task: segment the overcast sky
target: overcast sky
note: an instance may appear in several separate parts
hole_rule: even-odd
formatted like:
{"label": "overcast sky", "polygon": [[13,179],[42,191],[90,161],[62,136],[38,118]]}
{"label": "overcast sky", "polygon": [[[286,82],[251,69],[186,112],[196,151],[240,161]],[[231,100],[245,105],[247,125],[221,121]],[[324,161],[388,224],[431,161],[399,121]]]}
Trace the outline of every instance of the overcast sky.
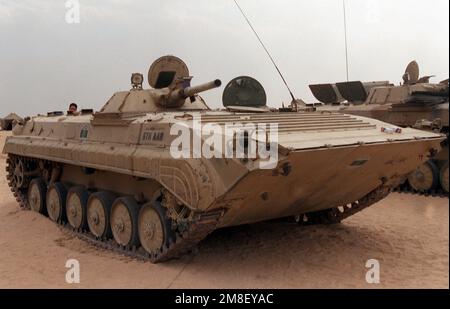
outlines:
{"label": "overcast sky", "polygon": [[[0,0],[0,117],[13,111],[23,116],[55,110],[66,110],[68,103],[74,101],[84,108],[99,109],[115,91],[128,90],[131,72],[140,72],[146,75],[152,61],[164,54],[177,55],[187,63],[195,84],[219,78],[225,83],[238,75],[249,75],[258,79],[266,89],[269,106],[281,106],[281,102],[290,103],[290,97],[272,65],[249,28],[231,0],[79,0],[81,7],[80,24],[67,24],[65,20],[66,11],[65,0]],[[449,0],[346,0],[350,67],[350,80],[388,80],[399,83],[408,61],[416,59],[419,63],[423,75],[436,75],[435,82],[449,77]],[[308,89],[309,84],[346,80],[342,0],[238,0],[278,63],[296,96],[309,102],[314,101]],[[222,88],[203,95],[211,107],[221,107]]]}

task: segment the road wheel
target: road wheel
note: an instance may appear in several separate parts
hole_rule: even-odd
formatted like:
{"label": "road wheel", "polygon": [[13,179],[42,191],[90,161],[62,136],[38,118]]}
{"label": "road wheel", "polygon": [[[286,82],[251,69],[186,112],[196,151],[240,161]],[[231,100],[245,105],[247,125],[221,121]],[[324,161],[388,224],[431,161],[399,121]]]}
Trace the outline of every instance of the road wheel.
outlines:
{"label": "road wheel", "polygon": [[168,246],[174,237],[173,232],[171,229],[171,223],[167,216],[165,210],[157,200],[156,201],[143,205],[139,213],[138,222],[138,233],[140,242],[143,248],[150,254],[156,254],[161,251],[164,247]]}
{"label": "road wheel", "polygon": [[436,188],[439,182],[439,171],[435,164],[431,161],[427,161],[426,163],[422,165],[409,175],[408,178],[409,183],[414,190],[424,193],[432,190]]}
{"label": "road wheel", "polygon": [[110,215],[111,206],[115,198],[114,194],[107,192],[96,192],[91,195],[88,200],[87,207],[87,220],[89,229],[93,235],[99,238],[106,239],[111,238]]}
{"label": "road wheel", "polygon": [[36,178],[31,181],[31,182],[28,189],[27,198],[31,209],[36,212],[43,214],[45,214],[46,210],[46,191],[47,191],[45,182],[40,178]]}
{"label": "road wheel", "polygon": [[116,199],[112,206],[111,211],[111,225],[112,233],[114,238],[117,243],[123,246],[138,246],[139,242],[138,229],[138,219],[139,205],[134,198],[130,197],[121,197]]}
{"label": "road wheel", "polygon": [[64,185],[58,182],[59,183],[54,183],[50,185],[47,191],[46,198],[47,213],[50,219],[55,222],[60,222],[65,220],[66,216],[65,204],[66,202],[67,191]]}
{"label": "road wheel", "polygon": [[73,228],[81,230],[86,230],[88,226],[87,223],[87,204],[89,197],[89,192],[82,187],[72,187],[68,192],[66,202],[66,213],[67,219],[69,223]]}

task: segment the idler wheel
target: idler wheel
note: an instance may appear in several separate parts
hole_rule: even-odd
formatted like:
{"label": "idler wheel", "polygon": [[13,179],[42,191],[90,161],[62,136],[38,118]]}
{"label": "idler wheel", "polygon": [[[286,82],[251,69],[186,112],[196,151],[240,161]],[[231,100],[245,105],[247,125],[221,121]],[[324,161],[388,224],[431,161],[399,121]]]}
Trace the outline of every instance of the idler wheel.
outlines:
{"label": "idler wheel", "polygon": [[160,252],[163,247],[168,246],[173,238],[173,232],[171,229],[171,224],[166,215],[166,211],[157,200],[153,202],[145,204],[140,210],[138,220],[138,233],[140,242],[142,246],[148,253],[153,254]]}
{"label": "idler wheel", "polygon": [[22,159],[18,158],[17,157],[14,161],[12,169],[13,169],[13,176],[14,186],[19,189],[24,187],[25,185],[25,167]]}
{"label": "idler wheel", "polygon": [[52,183],[47,190],[46,199],[47,212],[49,217],[52,221],[57,222],[64,221],[66,218],[66,211],[65,207],[66,205],[66,201],[67,191],[65,187],[62,183],[56,182],[58,183]]}
{"label": "idler wheel", "polygon": [[45,181],[41,178],[36,178],[31,181],[31,182],[28,189],[27,197],[29,205],[31,209],[32,210],[41,214],[45,214],[46,210],[46,190],[47,192]]}
{"label": "idler wheel", "polygon": [[436,188],[439,182],[439,173],[438,169],[435,164],[431,161],[427,161],[426,163],[422,165],[409,175],[408,178],[409,183],[413,189],[417,191],[422,193],[430,191]]}
{"label": "idler wheel", "polygon": [[74,187],[69,190],[67,194],[66,205],[66,213],[67,219],[69,223],[73,228],[78,229],[84,230],[88,228],[87,221],[87,204],[89,197],[89,192],[82,187]]}
{"label": "idler wheel", "polygon": [[112,233],[114,238],[117,243],[123,246],[136,246],[139,244],[138,227],[138,216],[139,206],[135,199],[131,197],[121,197],[116,199],[112,206],[111,211],[111,227]]}
{"label": "idler wheel", "polygon": [[87,220],[89,229],[93,235],[99,238],[106,239],[111,237],[110,214],[111,206],[115,198],[114,194],[107,192],[96,192],[91,195],[88,200],[87,205]]}
{"label": "idler wheel", "polygon": [[446,164],[442,166],[442,167],[440,171],[440,183],[443,190],[447,193],[449,193],[449,164],[447,161]]}

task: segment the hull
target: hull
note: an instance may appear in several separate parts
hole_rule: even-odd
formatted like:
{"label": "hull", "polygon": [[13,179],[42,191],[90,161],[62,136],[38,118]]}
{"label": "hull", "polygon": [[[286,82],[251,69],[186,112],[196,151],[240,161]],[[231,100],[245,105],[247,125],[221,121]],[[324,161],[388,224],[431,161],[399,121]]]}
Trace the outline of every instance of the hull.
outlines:
{"label": "hull", "polygon": [[[73,202],[68,196],[79,196],[78,211],[85,214],[88,225],[74,225],[69,221],[76,235],[97,245],[156,262],[179,256],[190,249],[215,229],[291,216],[302,217],[303,223],[337,223],[382,199],[412,171],[440,149],[440,144],[444,138],[438,134],[410,129],[394,134],[382,133],[386,123],[361,117],[333,113],[241,114],[218,112],[201,113],[203,123],[218,122],[220,126],[235,122],[278,124],[278,160],[272,169],[259,169],[259,159],[208,159],[202,158],[174,159],[170,153],[171,137],[169,133],[172,124],[182,121],[192,130],[192,122],[186,113],[150,114],[134,116],[129,119],[103,119],[99,122],[90,116],[37,117],[14,129],[14,135],[7,139],[3,152],[8,154],[8,182],[20,205],[48,215],[53,221],[63,224],[78,212],[65,207]],[[148,226],[156,226],[145,222],[148,211],[154,211],[153,218],[159,217],[164,231],[163,242],[154,250],[147,234]],[[123,241],[123,219],[123,212],[114,212],[116,206],[125,207],[132,216],[130,228],[138,225],[139,235],[134,231],[127,242]],[[111,245],[112,233],[118,246]],[[99,221],[104,228],[99,232]]]}

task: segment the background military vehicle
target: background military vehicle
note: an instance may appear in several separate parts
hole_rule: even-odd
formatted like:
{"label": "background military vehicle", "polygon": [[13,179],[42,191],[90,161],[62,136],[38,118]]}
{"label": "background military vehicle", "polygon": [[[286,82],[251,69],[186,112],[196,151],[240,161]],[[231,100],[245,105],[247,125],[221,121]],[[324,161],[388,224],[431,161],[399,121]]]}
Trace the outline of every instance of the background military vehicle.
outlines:
{"label": "background military vehicle", "polygon": [[[155,61],[149,70],[148,79],[152,89],[143,89],[143,74],[134,73],[131,79],[132,89],[115,93],[98,113],[83,109],[80,114],[66,115],[61,112],[52,112],[45,116],[35,116],[16,126],[3,147],[7,157],[8,183],[21,206],[46,215],[80,237],[98,246],[155,262],[178,256],[189,250],[215,229],[273,219],[294,216],[302,223],[337,223],[382,199],[412,171],[440,148],[441,135],[413,129],[391,134],[382,131],[389,125],[379,121],[357,116],[326,112],[284,113],[267,108],[265,91],[257,81],[248,77],[236,78],[228,84],[223,95],[225,110],[211,111],[198,93],[221,86],[219,79],[193,88],[187,66],[178,57],[166,56]],[[176,158],[171,153],[174,141],[180,136],[170,134],[174,125],[181,125],[193,136],[200,136],[194,126],[197,118],[202,125],[215,123],[221,128],[227,125],[262,123],[277,125],[270,133],[278,131],[277,140],[256,141],[265,150],[277,145],[276,164],[269,169],[260,167],[265,159],[261,156],[206,159],[206,157]],[[254,131],[232,136],[231,150],[235,150],[238,144],[248,149],[255,139]],[[207,140],[200,134],[202,143]]]}
{"label": "background military vehicle", "polygon": [[412,61],[408,66],[403,77],[403,84],[394,85],[387,81],[363,83],[359,81],[333,84],[311,85],[310,88],[316,99],[328,106],[319,108],[320,110],[327,109],[344,113],[374,118],[403,127],[411,127],[444,134],[448,137],[442,144],[442,150],[415,171],[409,175],[408,180],[400,189],[429,194],[443,194],[447,196],[449,191],[448,146],[449,122],[449,83],[448,79],[439,83],[430,83],[431,76],[419,77],[419,67],[416,61]]}

